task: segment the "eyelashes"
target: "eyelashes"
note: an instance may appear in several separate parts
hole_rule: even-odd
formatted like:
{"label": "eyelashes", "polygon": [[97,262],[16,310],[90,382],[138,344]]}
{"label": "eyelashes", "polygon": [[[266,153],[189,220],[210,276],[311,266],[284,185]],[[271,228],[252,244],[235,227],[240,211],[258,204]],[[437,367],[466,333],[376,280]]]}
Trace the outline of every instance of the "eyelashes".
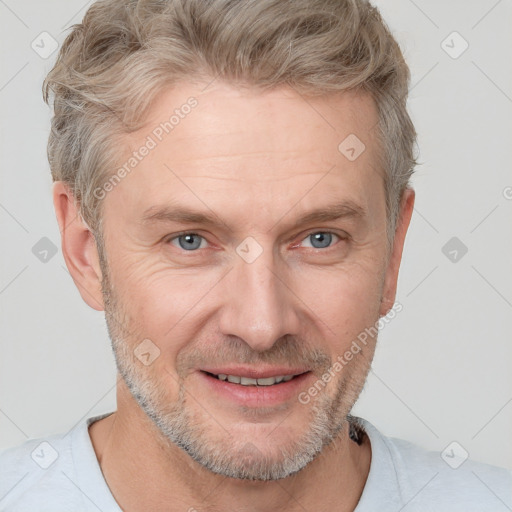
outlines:
{"label": "eyelashes", "polygon": [[[343,236],[331,231],[322,231],[318,230],[307,233],[297,244],[293,244],[293,248],[300,247],[304,242],[309,243],[306,247],[320,251],[329,249],[337,244],[338,241],[344,241],[348,240],[348,236]],[[189,231],[180,233],[166,239],[167,243],[186,253],[197,253],[201,249],[207,248],[208,242],[205,237],[195,232]]]}

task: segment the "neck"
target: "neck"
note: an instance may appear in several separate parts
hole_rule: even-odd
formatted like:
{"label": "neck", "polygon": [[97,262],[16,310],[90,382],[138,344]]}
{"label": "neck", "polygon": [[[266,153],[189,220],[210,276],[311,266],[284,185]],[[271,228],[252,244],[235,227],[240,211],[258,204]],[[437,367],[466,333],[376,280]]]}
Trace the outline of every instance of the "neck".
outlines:
{"label": "neck", "polygon": [[257,512],[273,509],[288,512],[319,509],[324,510],[353,511],[362,493],[370,467],[371,451],[368,436],[362,436],[358,443],[350,439],[348,422],[334,440],[311,462],[304,469],[289,477],[274,481],[253,481],[230,478],[213,473],[196,462],[182,449],[166,440],[134,400],[128,390],[120,384],[118,391],[118,411],[90,426],[89,432],[95,452],[108,485],[114,497],[122,509],[127,512],[138,510],[171,511],[206,511],[229,510]]}

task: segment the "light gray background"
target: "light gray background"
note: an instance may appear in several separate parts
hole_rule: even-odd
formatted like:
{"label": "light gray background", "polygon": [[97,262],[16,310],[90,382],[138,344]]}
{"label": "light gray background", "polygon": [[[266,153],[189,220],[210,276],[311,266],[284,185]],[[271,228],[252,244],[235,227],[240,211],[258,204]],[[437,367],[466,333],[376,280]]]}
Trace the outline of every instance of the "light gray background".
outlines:
{"label": "light gray background", "polygon": [[[401,44],[412,71],[410,109],[419,134],[421,164],[412,182],[417,192],[416,208],[407,238],[397,297],[404,309],[381,333],[372,373],[355,412],[372,422],[386,434],[407,439],[439,452],[455,440],[476,460],[512,468],[512,387],[510,326],[512,314],[512,199],[511,147],[512,143],[512,80],[511,59],[512,37],[512,5],[510,1],[379,0],[385,18]],[[60,239],[51,201],[51,177],[45,154],[50,114],[41,97],[41,82],[52,65],[55,54],[44,60],[31,47],[32,41],[40,41],[39,33],[46,31],[61,43],[65,36],[64,29],[81,20],[87,5],[78,0],[28,1],[0,0],[2,74],[0,82],[0,99],[2,111],[0,215],[2,250],[0,282],[1,321],[0,400],[0,449],[18,444],[26,439],[69,430],[83,418],[115,409],[115,367],[102,313],[94,312],[83,302],[66,269],[60,250]],[[440,45],[455,30],[469,43],[469,48],[455,60]],[[31,250],[42,237],[48,237],[59,249],[56,255],[42,263]],[[441,250],[454,235],[469,249],[453,263]],[[451,35],[446,42],[452,53],[460,51],[463,41]]]}

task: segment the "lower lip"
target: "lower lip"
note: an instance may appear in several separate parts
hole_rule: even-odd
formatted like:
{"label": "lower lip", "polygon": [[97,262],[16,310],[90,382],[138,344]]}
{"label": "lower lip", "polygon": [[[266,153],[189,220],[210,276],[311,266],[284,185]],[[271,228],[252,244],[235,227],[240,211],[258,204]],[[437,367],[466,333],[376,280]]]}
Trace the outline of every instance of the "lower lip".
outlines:
{"label": "lower lip", "polygon": [[297,398],[306,381],[313,375],[312,372],[307,372],[295,377],[289,381],[269,386],[246,386],[221,380],[202,371],[198,371],[199,375],[210,389],[214,392],[224,397],[241,405],[252,407],[266,407],[280,404],[293,398]]}

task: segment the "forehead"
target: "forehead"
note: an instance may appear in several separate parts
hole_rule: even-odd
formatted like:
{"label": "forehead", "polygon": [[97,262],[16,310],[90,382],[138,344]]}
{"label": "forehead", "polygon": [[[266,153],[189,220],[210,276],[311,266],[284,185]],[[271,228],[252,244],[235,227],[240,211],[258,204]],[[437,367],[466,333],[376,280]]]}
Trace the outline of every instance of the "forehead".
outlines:
{"label": "forehead", "polygon": [[183,199],[191,207],[217,209],[222,206],[223,211],[242,209],[246,212],[271,211],[277,204],[283,208],[299,201],[299,208],[306,209],[326,200],[347,199],[366,207],[374,194],[383,193],[383,177],[378,165],[379,149],[375,134],[377,115],[375,104],[369,95],[352,92],[309,99],[286,86],[267,92],[239,88],[223,82],[214,81],[210,86],[183,83],[161,93],[153,104],[144,127],[124,139],[126,154],[120,165],[125,164],[145,145],[153,146],[143,158],[139,158],[124,180],[109,193],[107,203],[116,203],[120,207],[130,204],[129,216],[134,221],[155,205],[174,204]]}

